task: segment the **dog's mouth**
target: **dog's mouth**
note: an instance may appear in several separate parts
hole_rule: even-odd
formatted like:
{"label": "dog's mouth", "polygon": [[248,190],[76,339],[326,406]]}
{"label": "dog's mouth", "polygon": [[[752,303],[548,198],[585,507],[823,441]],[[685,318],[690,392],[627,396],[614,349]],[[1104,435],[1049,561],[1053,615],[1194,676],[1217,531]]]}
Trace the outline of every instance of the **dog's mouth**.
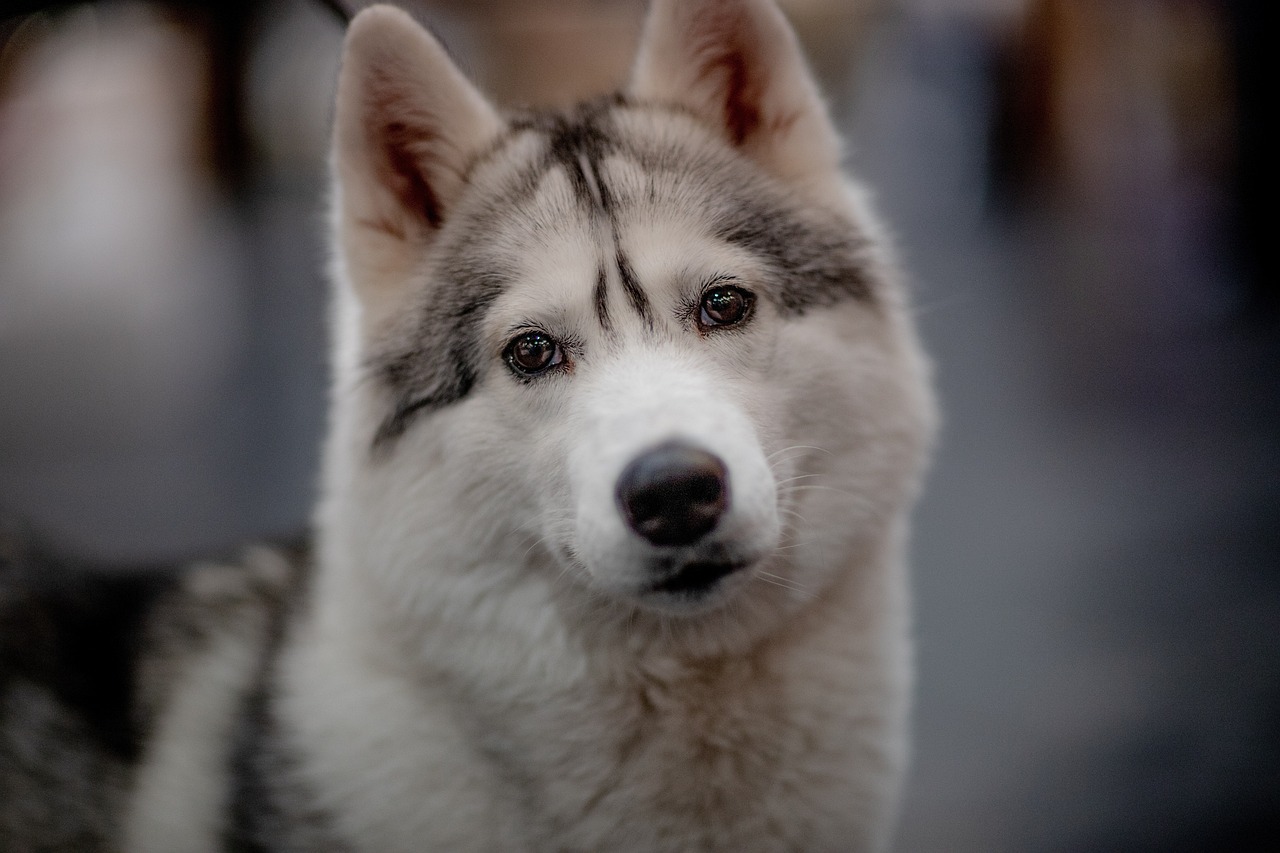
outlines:
{"label": "dog's mouth", "polygon": [[667,576],[650,587],[649,592],[691,597],[703,595],[717,586],[721,580],[745,567],[744,562],[700,560],[687,563],[677,567]]}

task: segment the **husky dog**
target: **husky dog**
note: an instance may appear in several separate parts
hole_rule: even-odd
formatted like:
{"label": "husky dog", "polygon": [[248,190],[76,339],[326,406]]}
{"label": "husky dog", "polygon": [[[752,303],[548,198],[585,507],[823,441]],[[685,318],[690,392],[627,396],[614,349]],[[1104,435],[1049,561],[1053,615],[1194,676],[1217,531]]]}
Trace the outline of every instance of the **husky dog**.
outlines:
{"label": "husky dog", "polygon": [[349,29],[338,89],[334,138],[335,344],[331,423],[313,545],[252,551],[239,563],[133,575],[102,575],[56,564],[11,538],[0,553],[0,849],[164,851],[866,851],[886,848],[904,772],[911,669],[904,556],[908,515],[934,429],[927,370],[878,227],[855,188],[841,177],[839,141],[784,18],[768,0],[655,0],[626,93],[560,112],[500,114],[456,69],[438,43],[404,13],[382,5],[359,13]]}

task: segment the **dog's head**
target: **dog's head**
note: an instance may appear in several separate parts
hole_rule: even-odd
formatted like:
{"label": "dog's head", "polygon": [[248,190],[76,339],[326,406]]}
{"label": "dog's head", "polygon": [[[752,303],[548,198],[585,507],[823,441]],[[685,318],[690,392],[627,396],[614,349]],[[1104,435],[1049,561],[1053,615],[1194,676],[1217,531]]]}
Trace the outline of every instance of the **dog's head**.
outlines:
{"label": "dog's head", "polygon": [[819,596],[835,575],[891,546],[920,468],[932,418],[921,360],[875,226],[840,173],[838,140],[785,19],[765,0],[656,0],[627,92],[565,112],[500,115],[456,69],[438,43],[401,11],[376,6],[357,15],[348,35],[338,94],[334,153],[339,345],[325,527],[340,556],[386,578],[404,600],[425,599],[433,577],[470,577],[474,591],[527,580],[626,608],[681,618],[759,600],[794,605]]}

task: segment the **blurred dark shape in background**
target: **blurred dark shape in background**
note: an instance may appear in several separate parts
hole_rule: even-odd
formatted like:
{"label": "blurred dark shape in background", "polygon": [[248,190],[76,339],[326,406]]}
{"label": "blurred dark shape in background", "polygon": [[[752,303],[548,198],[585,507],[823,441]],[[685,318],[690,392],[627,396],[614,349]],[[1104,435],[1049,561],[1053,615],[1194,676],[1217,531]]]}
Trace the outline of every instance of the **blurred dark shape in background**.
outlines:
{"label": "blurred dark shape in background", "polygon": [[[1088,334],[1100,361],[1129,366],[1109,374],[1117,399],[1165,392],[1195,397],[1195,390],[1169,387],[1196,377],[1178,362],[1202,354],[1186,347],[1186,337],[1207,331],[1206,324],[1275,323],[1278,282],[1259,268],[1262,209],[1256,147],[1261,107],[1256,77],[1246,74],[1262,23],[1253,3],[1175,2],[1091,0],[1041,0],[1030,4],[1021,24],[1006,33],[996,50],[996,102],[992,125],[992,177],[997,200],[1025,215],[1042,211],[1076,231],[1078,249],[1107,259],[1085,280],[1068,268],[1066,278],[1050,273],[1046,282],[1064,339]],[[1083,393],[1095,393],[1101,365],[1077,365]]]}
{"label": "blurred dark shape in background", "polygon": [[[916,284],[920,321],[937,363],[947,428],[916,528],[920,678],[917,755],[899,846],[900,851],[1268,851],[1280,835],[1280,297],[1264,232],[1262,3],[1250,0],[786,0],[850,143],[849,163],[874,187]],[[55,4],[25,0],[0,9],[0,499],[70,549],[124,561],[196,553],[304,525],[312,504],[325,388],[324,191],[330,103],[341,35],[342,0]],[[424,0],[413,7],[493,95],[508,103],[561,104],[622,82],[642,13],[641,0]]]}

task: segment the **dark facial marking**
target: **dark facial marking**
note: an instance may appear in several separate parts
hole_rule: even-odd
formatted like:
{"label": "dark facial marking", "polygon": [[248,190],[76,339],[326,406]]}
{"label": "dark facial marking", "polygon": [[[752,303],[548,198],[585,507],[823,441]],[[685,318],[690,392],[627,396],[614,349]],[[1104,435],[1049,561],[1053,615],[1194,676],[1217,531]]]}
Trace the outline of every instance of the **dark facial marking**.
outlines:
{"label": "dark facial marking", "polygon": [[522,130],[531,129],[544,134],[547,139],[545,168],[562,167],[568,174],[575,196],[586,210],[612,218],[614,201],[607,187],[600,179],[598,163],[615,149],[615,144],[607,132],[607,112],[613,102],[607,99],[586,102],[568,113],[544,113],[532,114],[513,122],[513,128]]}
{"label": "dark facial marking", "polygon": [[[696,149],[682,149],[644,139],[629,140],[624,153],[650,175],[647,190],[649,202],[661,204],[659,187],[668,183],[705,188],[705,214],[716,237],[738,246],[761,258],[773,269],[775,285],[761,292],[785,314],[798,315],[813,307],[831,306],[848,298],[874,304],[877,280],[884,274],[871,241],[847,218],[814,205],[797,201],[795,197],[745,159]],[[683,109],[664,104],[641,103],[625,105],[630,111],[660,113],[701,124],[703,119]],[[741,131],[750,135],[751,116],[743,116]]]}
{"label": "dark facial marking", "polygon": [[[565,168],[580,204],[594,215],[604,215],[612,229],[616,264],[628,302],[649,327],[653,325],[652,307],[625,254],[618,247],[616,215],[618,203],[601,175],[599,164],[603,158],[619,150],[619,143],[610,137],[608,110],[626,103],[619,97],[585,103],[573,112],[565,115],[554,114],[528,118],[522,127],[535,128],[548,136],[547,163]],[[608,312],[608,284],[606,272],[603,268],[598,271],[593,296],[597,317],[602,327],[609,331],[613,325]]]}
{"label": "dark facial marking", "polygon": [[623,289],[631,306],[651,329],[654,323],[652,307],[625,252],[619,247],[616,252],[616,261]]}
{"label": "dark facial marking", "polygon": [[[418,376],[429,372],[422,366],[431,356],[421,350],[403,353],[383,367],[383,375],[389,386],[402,389],[391,413],[378,428],[373,441],[374,448],[402,435],[414,416],[441,408],[464,398],[474,386],[476,374],[465,353],[457,352],[457,348],[451,343],[447,350],[451,364],[435,365],[433,375]],[[415,386],[426,385],[421,391]]]}
{"label": "dark facial marking", "polygon": [[602,328],[607,331],[612,331],[612,321],[609,314],[607,284],[607,271],[602,263],[598,268],[593,294],[593,299],[598,320]]}
{"label": "dark facial marking", "polygon": [[486,312],[507,286],[507,276],[493,270],[483,272],[460,261],[454,268],[444,270],[443,279],[424,310],[415,334],[401,344],[398,350],[383,358],[374,369],[396,397],[393,409],[378,428],[373,441],[374,449],[401,435],[416,416],[445,407],[466,397],[475,385],[481,360],[480,325]]}
{"label": "dark facial marking", "polygon": [[729,195],[717,211],[717,236],[752,253],[770,264],[776,277],[776,285],[765,292],[784,314],[800,315],[810,308],[830,306],[846,299],[873,302],[874,262],[869,241],[857,233],[851,223],[833,214],[826,220],[819,220],[820,214],[809,210],[801,211],[782,201],[770,206],[767,193],[746,192]]}

